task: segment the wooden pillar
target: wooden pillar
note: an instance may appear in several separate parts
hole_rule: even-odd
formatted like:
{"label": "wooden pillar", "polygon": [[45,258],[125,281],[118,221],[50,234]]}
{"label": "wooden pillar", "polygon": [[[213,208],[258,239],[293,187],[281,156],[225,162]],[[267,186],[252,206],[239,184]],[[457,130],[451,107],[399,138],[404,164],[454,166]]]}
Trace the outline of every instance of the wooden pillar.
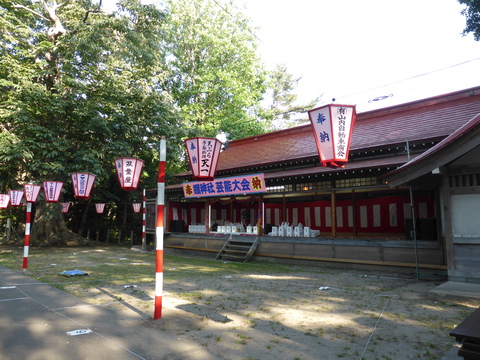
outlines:
{"label": "wooden pillar", "polygon": [[282,219],[281,223],[287,221],[287,216],[286,203],[286,199],[284,194],[283,193],[282,200],[282,215],[283,219]]}
{"label": "wooden pillar", "polygon": [[206,198],[205,205],[205,234],[209,234],[210,218],[210,213],[211,205],[209,200],[207,199]]}
{"label": "wooden pillar", "polygon": [[258,231],[257,235],[261,235],[263,234],[263,230],[265,226],[265,221],[264,216],[265,218],[264,209],[264,202],[263,195],[260,195],[258,201],[258,217],[259,219],[257,223]]}
{"label": "wooden pillar", "polygon": [[331,211],[332,233],[331,237],[336,238],[336,200],[335,191],[332,191],[331,196]]}
{"label": "wooden pillar", "polygon": [[443,209],[443,214],[445,226],[445,247],[447,266],[448,270],[455,270],[456,266],[455,261],[455,257],[453,239],[452,209],[451,206],[451,197],[449,179],[448,175],[443,177],[442,182],[442,186],[441,193]]}

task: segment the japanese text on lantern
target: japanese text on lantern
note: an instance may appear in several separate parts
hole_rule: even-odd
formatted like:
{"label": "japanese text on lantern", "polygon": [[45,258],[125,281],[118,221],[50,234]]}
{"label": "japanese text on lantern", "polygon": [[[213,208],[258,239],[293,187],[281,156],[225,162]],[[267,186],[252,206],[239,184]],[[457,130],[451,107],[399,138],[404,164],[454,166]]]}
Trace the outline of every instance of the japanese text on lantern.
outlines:
{"label": "japanese text on lantern", "polygon": [[54,199],[55,197],[55,189],[53,185],[53,183],[52,183],[47,190],[47,197],[50,199]]}
{"label": "japanese text on lantern", "polygon": [[125,175],[124,180],[125,184],[129,184],[128,185],[132,184],[133,180],[133,176],[134,168],[133,161],[129,160],[128,159],[125,163],[125,167],[124,172]]}
{"label": "japanese text on lantern", "polygon": [[322,164],[336,166],[341,166],[348,161],[348,155],[352,131],[355,120],[355,106],[349,105],[339,105],[333,104],[314,109],[308,111],[317,147]]}
{"label": "japanese text on lantern", "polygon": [[201,143],[200,160],[201,162],[200,167],[200,171],[208,173],[209,171],[210,164],[213,154],[214,146],[213,148],[212,140],[207,139],[203,139]]}
{"label": "japanese text on lantern", "polygon": [[[318,136],[320,140],[322,143],[331,141],[330,140],[330,137],[328,132],[324,130],[324,131],[319,132],[319,134]],[[317,117],[317,124],[318,122],[321,126],[327,120],[324,114],[323,113],[319,113]]]}
{"label": "japanese text on lantern", "polygon": [[346,146],[347,146],[346,141],[347,134],[346,133],[346,124],[347,116],[346,118],[347,109],[344,107],[338,107],[337,110],[338,132],[337,136],[336,149],[336,153],[338,158],[345,158]]}
{"label": "japanese text on lantern", "polygon": [[25,197],[29,202],[32,199],[33,195],[33,186],[29,185],[24,187],[25,193]]}
{"label": "japanese text on lantern", "polygon": [[[188,149],[192,152],[194,152],[196,149],[195,143],[193,142],[190,143],[190,149]],[[191,159],[192,164],[197,164],[198,161],[196,156],[192,154]]]}
{"label": "japanese text on lantern", "polygon": [[12,192],[8,195],[10,195],[10,199],[11,203],[16,205],[18,202],[18,198],[20,195],[20,193],[15,191],[16,192]]}
{"label": "japanese text on lantern", "polygon": [[85,195],[86,189],[86,176],[85,174],[81,174],[79,178],[80,179],[79,184],[79,195]]}
{"label": "japanese text on lantern", "polygon": [[203,181],[191,182],[183,184],[184,193],[185,197],[221,196],[230,195],[234,195],[252,193],[266,192],[265,180],[263,174],[257,174],[240,177],[237,177],[218,179],[211,181]]}

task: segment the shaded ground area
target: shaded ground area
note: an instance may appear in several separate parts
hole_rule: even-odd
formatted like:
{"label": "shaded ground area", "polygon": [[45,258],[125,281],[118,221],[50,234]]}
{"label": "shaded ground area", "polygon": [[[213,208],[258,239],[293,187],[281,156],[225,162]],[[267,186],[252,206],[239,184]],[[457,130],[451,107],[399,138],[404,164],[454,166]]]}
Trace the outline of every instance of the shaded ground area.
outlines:
{"label": "shaded ground area", "polygon": [[[222,359],[290,359],[294,360],[325,359],[440,359],[455,343],[448,333],[479,306],[479,300],[447,301],[430,296],[428,292],[440,284],[439,280],[419,280],[404,275],[322,267],[289,266],[262,262],[236,263],[166,256],[164,266],[164,290],[162,319],[152,320],[154,295],[155,255],[116,247],[89,248],[30,249],[29,270],[31,276],[72,293],[94,304],[114,309],[119,316],[137,324],[157,329],[160,337],[164,331],[174,335],[178,338],[196,342]],[[0,261],[3,265],[20,270],[22,266],[23,253],[21,248],[0,247]],[[60,271],[80,269],[89,275],[72,277],[59,276]]]}

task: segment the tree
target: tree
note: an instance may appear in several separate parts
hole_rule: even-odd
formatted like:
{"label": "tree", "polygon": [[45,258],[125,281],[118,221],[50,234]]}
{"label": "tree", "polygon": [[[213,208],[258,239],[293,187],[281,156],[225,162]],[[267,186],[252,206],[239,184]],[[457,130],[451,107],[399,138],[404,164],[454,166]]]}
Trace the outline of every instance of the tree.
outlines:
{"label": "tree", "polygon": [[466,35],[470,33],[473,33],[475,41],[480,41],[480,0],[457,0],[461,4],[466,5],[466,8],[462,10],[461,14],[466,17],[466,26],[463,32],[463,35]]}
{"label": "tree", "polygon": [[[103,190],[107,197],[115,197],[111,185],[116,175],[112,161],[119,156],[137,156],[146,160],[158,159],[156,145],[161,135],[181,136],[172,105],[162,88],[166,77],[160,45],[162,38],[161,25],[165,18],[164,13],[152,6],[143,5],[137,0],[120,0],[120,12],[109,15],[102,12],[100,7],[89,0],[79,0],[61,5],[55,2],[20,0],[13,3],[9,0],[0,0],[0,27],[2,34],[0,42],[0,124],[2,131],[0,139],[0,167],[8,172],[9,186],[29,181],[58,180],[66,181],[70,172],[87,171],[97,175],[97,192]],[[69,236],[59,211],[40,203],[37,207],[36,222],[32,236],[33,240],[61,243]],[[156,170],[146,168],[147,182],[155,183]],[[67,180],[65,200],[72,199],[71,186]]]}
{"label": "tree", "polygon": [[215,0],[167,0],[168,16],[163,28],[165,34],[164,49],[169,76],[166,86],[170,91],[182,117],[182,124],[188,131],[188,136],[215,136],[221,132],[225,133],[228,139],[240,138],[265,132],[265,122],[259,119],[256,112],[266,87],[266,74],[256,53],[257,40],[253,34],[249,20],[230,2]]}
{"label": "tree", "polygon": [[[58,180],[65,181],[63,201],[74,201],[69,174],[78,171],[87,171],[98,175],[92,201],[116,203],[109,217],[110,221],[125,224],[121,205],[140,197],[139,192],[127,193],[119,189],[113,162],[117,156],[134,156],[145,160],[146,167],[142,176],[141,188],[153,188],[156,181],[159,137],[166,134],[168,143],[167,161],[168,177],[184,170],[184,163],[178,160],[184,153],[182,140],[191,136],[213,136],[223,132],[230,140],[264,132],[267,122],[261,120],[259,103],[266,88],[266,74],[255,51],[256,39],[252,33],[250,23],[232,3],[222,3],[218,0],[168,0],[165,10],[143,4],[141,0],[119,0],[117,12],[109,14],[102,11],[101,0],[74,0],[61,4],[53,0],[0,0],[0,176],[0,190],[12,189],[28,181]],[[73,235],[67,228],[58,207],[40,202],[37,208],[31,241],[60,244]],[[88,218],[88,203],[77,201],[67,217],[69,229],[80,231]]]}
{"label": "tree", "polygon": [[294,78],[293,74],[288,73],[286,65],[282,64],[278,64],[274,70],[269,73],[269,88],[271,92],[271,105],[269,109],[265,109],[263,115],[266,118],[271,120],[275,128],[283,128],[293,126],[301,122],[308,121],[308,117],[306,117],[306,111],[314,107],[318,103],[319,98],[312,99],[308,104],[295,104],[298,96],[294,92],[301,78]]}

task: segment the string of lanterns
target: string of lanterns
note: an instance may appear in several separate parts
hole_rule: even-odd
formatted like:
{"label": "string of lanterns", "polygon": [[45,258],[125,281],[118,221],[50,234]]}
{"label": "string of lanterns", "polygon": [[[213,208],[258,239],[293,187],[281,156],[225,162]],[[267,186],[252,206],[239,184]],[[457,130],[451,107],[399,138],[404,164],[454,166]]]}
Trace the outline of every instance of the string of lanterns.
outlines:
{"label": "string of lanterns", "polygon": [[[28,267],[28,260],[30,236],[31,218],[32,203],[36,202],[42,186],[31,183],[24,185],[24,190],[11,190],[6,194],[0,194],[0,208],[6,209],[9,203],[13,206],[20,206],[24,196],[27,203],[24,248],[23,271],[26,271]],[[119,158],[115,160],[115,165],[120,185],[122,189],[128,191],[137,189],[140,175],[145,161],[134,158]],[[74,196],[79,199],[87,199],[89,198],[96,179],[95,175],[88,173],[77,172],[71,174]],[[59,181],[44,181],[43,186],[46,202],[58,202],[64,183]],[[95,204],[97,213],[104,210],[105,204]],[[141,208],[141,203],[134,203],[134,212],[139,212]],[[62,212],[67,212],[70,203],[62,203]]]}
{"label": "string of lanterns", "polygon": [[[129,191],[137,189],[141,172],[145,161],[134,158],[120,158],[115,160],[115,165],[120,185],[123,190]],[[0,194],[0,208],[4,209],[8,208],[9,204],[13,206],[20,206],[24,196],[27,203],[35,203],[40,193],[42,186],[31,183],[24,185],[24,190],[9,190],[7,194]],[[97,176],[83,171],[70,174],[75,198],[88,200],[92,190]],[[44,181],[43,186],[46,202],[58,202],[64,183],[60,181]],[[106,204],[95,204],[97,213],[103,213]],[[70,202],[62,203],[62,212],[68,212]],[[141,203],[133,203],[134,212],[140,212],[141,207]]]}
{"label": "string of lanterns", "polygon": [[[96,212],[97,214],[101,214],[104,213],[105,208],[107,204],[108,203],[94,203]],[[142,207],[142,203],[135,202],[133,203],[120,203],[121,204],[131,204],[135,213],[139,213],[140,212]],[[70,206],[73,202],[61,202],[62,208],[62,213],[68,213]],[[119,205],[119,203],[115,203],[118,205]]]}

